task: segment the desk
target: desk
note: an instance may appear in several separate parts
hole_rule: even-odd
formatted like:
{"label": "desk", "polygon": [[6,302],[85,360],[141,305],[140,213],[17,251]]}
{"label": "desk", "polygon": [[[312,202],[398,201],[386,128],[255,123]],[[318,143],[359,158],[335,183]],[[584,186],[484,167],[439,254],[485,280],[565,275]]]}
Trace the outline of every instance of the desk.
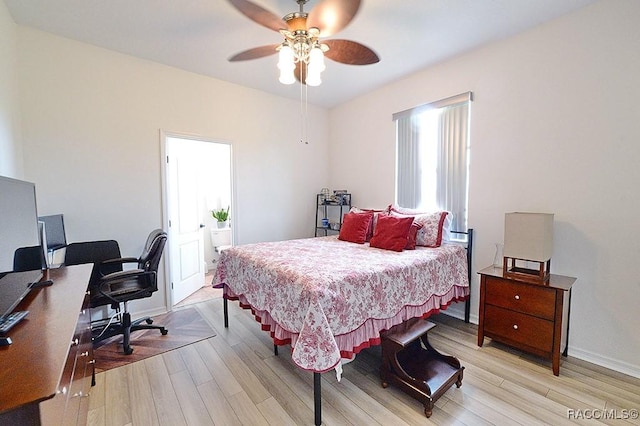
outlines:
{"label": "desk", "polygon": [[85,424],[88,405],[88,389],[91,383],[93,355],[91,339],[87,288],[92,266],[88,264],[67,267],[46,271],[44,279],[51,279],[55,282],[49,287],[33,289],[18,306],[15,310],[29,310],[29,315],[8,333],[14,343],[0,348],[0,424],[38,425],[43,424]]}

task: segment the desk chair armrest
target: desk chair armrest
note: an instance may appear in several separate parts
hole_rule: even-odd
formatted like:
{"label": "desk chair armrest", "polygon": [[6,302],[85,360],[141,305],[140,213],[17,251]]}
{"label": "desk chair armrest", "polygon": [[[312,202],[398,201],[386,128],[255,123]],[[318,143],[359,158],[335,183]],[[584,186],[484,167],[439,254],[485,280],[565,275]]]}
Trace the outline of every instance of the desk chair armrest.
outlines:
{"label": "desk chair armrest", "polygon": [[112,283],[112,282],[125,281],[131,279],[135,279],[148,273],[141,269],[130,269],[132,270],[119,271],[111,273],[106,275],[101,278],[101,282]]}
{"label": "desk chair armrest", "polygon": [[127,258],[123,258],[109,259],[101,262],[101,264],[105,265],[116,264],[133,263],[137,263],[139,259],[131,257],[125,257]]}
{"label": "desk chair armrest", "polygon": [[[139,259],[131,257],[124,258],[115,258],[102,261],[97,265],[97,270],[100,276],[103,277],[115,272],[113,271],[114,265],[123,265],[126,263],[137,263]],[[111,269],[111,271],[108,270]]]}

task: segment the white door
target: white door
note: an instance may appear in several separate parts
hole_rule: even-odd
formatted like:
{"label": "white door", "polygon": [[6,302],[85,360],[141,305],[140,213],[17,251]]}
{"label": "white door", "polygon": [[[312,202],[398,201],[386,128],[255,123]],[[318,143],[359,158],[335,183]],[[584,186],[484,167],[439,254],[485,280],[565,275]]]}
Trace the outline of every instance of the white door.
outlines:
{"label": "white door", "polygon": [[171,282],[173,293],[172,301],[174,305],[199,289],[205,284],[203,224],[201,214],[200,180],[198,174],[198,168],[193,166],[195,153],[185,147],[189,142],[178,138],[168,137],[167,142],[167,159],[169,231],[169,242]]}

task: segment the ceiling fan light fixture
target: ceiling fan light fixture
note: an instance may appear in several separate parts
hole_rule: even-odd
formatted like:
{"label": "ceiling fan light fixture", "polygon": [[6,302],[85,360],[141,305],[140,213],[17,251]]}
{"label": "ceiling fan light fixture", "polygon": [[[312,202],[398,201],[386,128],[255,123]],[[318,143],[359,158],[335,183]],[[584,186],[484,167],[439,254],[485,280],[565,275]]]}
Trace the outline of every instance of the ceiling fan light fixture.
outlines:
{"label": "ceiling fan light fixture", "polygon": [[295,79],[294,70],[295,70],[294,55],[293,49],[287,43],[283,43],[279,49],[279,61],[277,66],[280,71],[279,81],[283,84],[289,85],[294,83]]}
{"label": "ceiling fan light fixture", "polygon": [[326,68],[324,60],[324,53],[318,44],[317,44],[310,50],[309,55],[309,68],[318,69],[319,73],[325,70]]}
{"label": "ceiling fan light fixture", "polygon": [[285,42],[279,48],[279,60],[277,66],[280,70],[286,69],[295,68],[294,58],[294,54],[293,49],[289,45],[289,44]]}
{"label": "ceiling fan light fixture", "polygon": [[292,0],[299,5],[299,11],[288,14],[281,18],[250,0],[227,0],[240,12],[258,24],[280,33],[284,39],[280,45],[268,45],[250,49],[232,56],[229,60],[233,62],[260,58],[279,51],[280,55],[278,65],[280,72],[280,81],[286,84],[292,84],[292,76],[303,84],[310,82],[314,85],[320,85],[320,75],[325,68],[324,53],[330,60],[349,65],[366,65],[376,63],[380,60],[376,53],[366,46],[354,41],[337,39],[321,42],[320,38],[324,39],[342,30],[352,21],[359,9],[361,0],[320,0],[311,12],[305,12],[303,6],[310,0]]}
{"label": "ceiling fan light fixture", "polygon": [[295,83],[296,79],[295,78],[294,69],[287,70],[283,69],[280,70],[279,82],[286,85],[290,85],[294,83]]}
{"label": "ceiling fan light fixture", "polygon": [[305,82],[308,86],[313,86],[311,87],[319,86],[321,83],[320,73],[319,71],[315,71],[315,72],[310,68],[309,67],[307,74]]}
{"label": "ceiling fan light fixture", "polygon": [[307,70],[307,72],[303,81],[312,86],[318,86],[321,82],[320,77],[320,73],[326,69],[324,61],[324,46],[319,43],[317,39],[316,31],[296,31],[292,33],[286,30],[280,30],[285,37],[284,42],[278,47],[279,53],[279,61],[277,66],[280,70],[280,81],[284,84],[290,84],[291,76],[297,64],[304,65]]}
{"label": "ceiling fan light fixture", "polygon": [[306,79],[305,81],[307,85],[312,86],[319,86],[321,83],[321,74],[326,68],[324,61],[324,54],[322,50],[319,45],[316,43],[310,50],[308,56],[308,66]]}

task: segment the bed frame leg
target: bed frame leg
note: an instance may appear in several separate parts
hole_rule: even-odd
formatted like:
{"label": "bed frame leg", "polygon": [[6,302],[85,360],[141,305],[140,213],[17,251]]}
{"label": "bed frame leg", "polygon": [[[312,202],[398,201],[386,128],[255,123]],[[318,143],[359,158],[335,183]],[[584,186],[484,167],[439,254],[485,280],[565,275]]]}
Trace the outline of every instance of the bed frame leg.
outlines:
{"label": "bed frame leg", "polygon": [[321,401],[321,374],[314,371],[314,405],[315,425],[319,426],[322,424]]}
{"label": "bed frame leg", "polygon": [[223,302],[224,320],[224,327],[227,328],[228,328],[229,325],[228,320],[228,299],[225,297],[223,297]]}
{"label": "bed frame leg", "polygon": [[[469,290],[471,290],[472,270],[472,259],[473,245],[474,229],[470,227],[467,232],[468,237],[467,242],[467,258],[468,274]],[[470,312],[471,294],[470,294],[465,303],[465,308],[464,319],[465,323],[470,323]]]}

